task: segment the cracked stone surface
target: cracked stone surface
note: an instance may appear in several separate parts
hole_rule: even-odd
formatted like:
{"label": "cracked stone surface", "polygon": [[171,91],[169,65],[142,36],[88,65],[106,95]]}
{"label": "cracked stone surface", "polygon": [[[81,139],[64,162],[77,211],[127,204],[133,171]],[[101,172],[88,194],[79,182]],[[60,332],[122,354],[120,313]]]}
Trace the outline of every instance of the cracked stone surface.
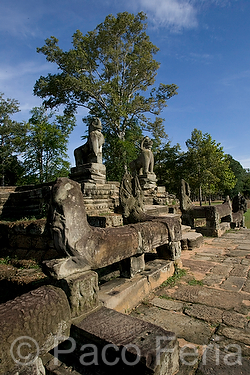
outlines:
{"label": "cracked stone surface", "polygon": [[250,229],[243,228],[227,232],[221,238],[205,238],[202,246],[192,251],[183,251],[181,258],[186,274],[168,286],[162,287],[155,291],[150,298],[135,309],[132,313],[144,320],[149,321],[175,332],[178,338],[180,347],[180,369],[177,375],[248,375],[250,371]]}

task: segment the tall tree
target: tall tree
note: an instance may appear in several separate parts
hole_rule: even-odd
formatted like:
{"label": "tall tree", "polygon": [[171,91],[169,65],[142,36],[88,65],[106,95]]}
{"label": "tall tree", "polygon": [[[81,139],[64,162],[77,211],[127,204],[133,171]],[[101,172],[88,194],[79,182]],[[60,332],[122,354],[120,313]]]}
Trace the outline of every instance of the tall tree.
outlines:
{"label": "tall tree", "polygon": [[27,124],[28,128],[28,132],[26,138],[26,149],[23,154],[24,164],[26,171],[26,182],[35,183],[39,182],[40,183],[49,181],[59,176],[67,176],[69,172],[69,161],[67,161],[67,145],[69,136],[75,124],[75,117],[63,116],[58,115],[54,117],[54,112],[48,113],[44,106],[33,108],[31,112],[32,116]]}
{"label": "tall tree", "polygon": [[181,152],[180,144],[173,145],[172,147],[170,141],[166,142],[166,143],[156,150],[155,155],[155,166],[154,170],[156,174],[158,181],[158,185],[164,185],[169,193],[177,193],[179,189],[181,177],[181,170],[180,172],[181,164],[181,156],[185,153]]}
{"label": "tall tree", "polygon": [[186,141],[186,143],[188,150],[183,161],[183,172],[185,177],[189,182],[192,190],[199,193],[200,204],[202,200],[202,193],[205,195],[211,196],[211,194],[223,193],[227,189],[231,189],[235,186],[236,182],[234,174],[229,166],[230,163],[223,151],[223,149],[220,144],[213,140],[210,134],[206,133],[202,134],[202,131],[195,129],[191,134],[191,138]]}
{"label": "tall tree", "polygon": [[6,172],[10,170],[12,164],[13,167],[13,159],[15,155],[22,151],[22,149],[24,146],[24,139],[26,128],[24,124],[11,119],[11,116],[18,112],[19,112],[19,104],[17,100],[8,98],[4,100],[3,93],[0,93],[0,173],[1,185],[3,186],[7,183],[9,183],[8,178],[6,181]]}
{"label": "tall tree", "polygon": [[228,161],[229,161],[229,166],[230,168],[233,172],[236,178],[236,182],[235,186],[232,189],[228,190],[228,188],[225,192],[225,194],[230,196],[232,198],[239,193],[243,193],[244,186],[246,175],[246,171],[238,161],[234,159],[233,158],[231,155],[227,154],[226,156]]}
{"label": "tall tree", "polygon": [[[146,15],[141,12],[135,15],[126,12],[118,13],[117,17],[110,15],[92,31],[83,36],[79,29],[73,34],[73,48],[66,52],[59,48],[57,39],[53,37],[47,39],[45,45],[37,50],[45,55],[47,60],[57,64],[60,72],[56,74],[49,74],[45,77],[41,77],[35,84],[34,93],[44,99],[44,104],[52,108],[59,105],[64,105],[66,113],[73,112],[80,106],[87,108],[90,116],[98,116],[102,121],[104,135],[124,141],[130,129],[137,123],[141,129],[149,131],[158,142],[161,137],[166,137],[163,124],[163,119],[158,116],[167,105],[167,100],[177,94],[177,86],[173,84],[160,84],[158,88],[154,86],[156,74],[160,64],[153,58],[159,49],[150,40],[146,32]],[[88,115],[84,120],[88,122]]]}
{"label": "tall tree", "polygon": [[245,172],[244,182],[243,189],[242,191],[244,196],[249,199],[250,199],[250,169],[246,169]]}

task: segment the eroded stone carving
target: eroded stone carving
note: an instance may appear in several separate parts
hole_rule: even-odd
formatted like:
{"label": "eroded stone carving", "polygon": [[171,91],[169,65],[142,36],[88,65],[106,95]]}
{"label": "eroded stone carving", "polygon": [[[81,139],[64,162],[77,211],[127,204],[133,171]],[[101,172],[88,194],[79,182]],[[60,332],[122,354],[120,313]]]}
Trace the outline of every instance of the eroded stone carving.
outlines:
{"label": "eroded stone carving", "polygon": [[180,199],[180,207],[182,212],[190,209],[194,206],[190,197],[190,195],[191,193],[189,184],[183,179],[181,179]]}
{"label": "eroded stone carving", "polygon": [[143,193],[137,176],[133,177],[130,173],[126,172],[124,175],[120,185],[119,196],[120,204],[122,208],[124,221],[126,223],[134,223],[142,221],[145,221],[144,205],[143,200]]}
{"label": "eroded stone carving", "polygon": [[106,168],[102,161],[102,147],[105,141],[104,137],[101,131],[102,127],[100,119],[95,116],[89,126],[89,133],[87,142],[83,145],[75,149],[74,152],[76,167],[71,168],[71,173],[70,177],[74,180],[80,183],[84,183],[88,182],[94,184],[105,184],[106,180]]}
{"label": "eroded stone carving", "polygon": [[[185,180],[181,180],[180,206],[182,213],[182,224],[190,226],[203,234],[210,236],[221,236],[225,231],[231,227],[239,226],[244,226],[244,210],[246,207],[245,198],[240,195],[236,196],[233,201],[233,207],[229,196],[226,197],[223,204],[206,206],[194,206],[190,198],[190,191],[189,184]],[[206,219],[206,225],[201,227],[195,227],[195,219]]]}
{"label": "eroded stone carving", "polygon": [[46,264],[50,274],[58,278],[65,277],[71,274],[85,270],[100,268],[114,263],[126,258],[139,254],[151,252],[153,248],[181,240],[181,226],[179,217],[163,218],[159,218],[143,223],[112,228],[99,228],[91,227],[88,223],[84,205],[84,201],[80,186],[77,182],[64,178],[59,178],[55,184],[52,191],[51,214],[50,220],[54,243],[55,247],[63,251],[68,258],[60,260],[48,261]]}
{"label": "eroded stone carving", "polygon": [[154,157],[153,153],[151,149],[153,145],[153,141],[147,136],[143,138],[141,145],[141,152],[137,159],[133,160],[129,165],[130,168],[132,172],[133,176],[138,175],[140,183],[143,189],[148,189],[154,187],[156,187],[156,182],[157,180],[153,170],[154,168]]}
{"label": "eroded stone carving", "polygon": [[105,141],[103,134],[101,133],[102,127],[100,119],[95,116],[89,126],[89,133],[87,141],[85,144],[79,147],[74,150],[75,161],[77,166],[83,165],[89,163],[98,163],[102,164],[102,147]]}
{"label": "eroded stone carving", "polygon": [[[32,360],[55,347],[55,342],[61,343],[68,338],[70,334],[71,316],[69,304],[66,296],[62,289],[51,286],[42,286],[42,287],[0,305],[1,337],[1,352],[0,373],[4,374],[11,369],[16,368],[16,373],[23,368],[25,363],[31,364]],[[21,354],[19,356],[15,356],[16,347],[10,345],[16,341]],[[14,360],[20,358],[20,363]],[[29,340],[27,345],[27,336]]]}
{"label": "eroded stone carving", "polygon": [[147,136],[145,137],[144,137],[141,143],[141,152],[138,158],[134,160],[130,163],[130,167],[132,171],[133,174],[141,175],[151,173],[153,173],[154,163],[154,157],[151,149],[153,145],[153,141]]}

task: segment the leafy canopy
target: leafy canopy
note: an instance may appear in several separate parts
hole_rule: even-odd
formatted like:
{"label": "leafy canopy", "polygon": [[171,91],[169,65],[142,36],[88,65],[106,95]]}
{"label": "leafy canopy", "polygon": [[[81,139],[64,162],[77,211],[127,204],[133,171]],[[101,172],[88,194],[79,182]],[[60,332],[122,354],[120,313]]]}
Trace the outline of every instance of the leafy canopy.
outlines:
{"label": "leafy canopy", "polygon": [[235,186],[236,180],[233,172],[230,167],[230,163],[226,155],[224,154],[223,149],[220,144],[213,140],[210,134],[206,133],[202,134],[202,131],[196,129],[195,128],[191,134],[191,138],[186,141],[188,149],[185,156],[183,165],[184,165],[185,178],[189,181],[192,190],[194,191],[201,187],[204,194],[223,193],[226,189],[230,190]]}
{"label": "leafy canopy", "polygon": [[48,113],[46,109],[42,106],[33,108],[31,111],[32,116],[27,124],[26,149],[23,154],[24,164],[26,171],[26,176],[24,179],[26,183],[41,183],[50,181],[56,177],[68,175],[70,163],[67,160],[67,144],[69,135],[75,124],[75,119],[71,117],[58,115],[54,117],[54,113],[52,112]]}
{"label": "leafy canopy", "polygon": [[[24,136],[26,131],[26,127],[23,123],[17,122],[11,119],[11,116],[18,112],[19,112],[19,105],[18,101],[14,99],[4,98],[4,94],[0,92],[0,171],[1,185],[4,185],[10,183],[10,179],[6,178],[14,164],[13,164],[16,159],[16,155],[22,151],[24,147]],[[11,182],[15,181],[15,178],[11,178]]]}
{"label": "leafy canopy", "polygon": [[103,22],[84,36],[78,29],[73,36],[73,48],[66,52],[59,48],[57,39],[53,36],[45,41],[45,45],[37,50],[45,55],[47,60],[58,65],[59,74],[49,74],[45,77],[41,77],[35,84],[34,93],[44,99],[44,104],[52,108],[61,104],[65,106],[66,113],[73,112],[80,106],[87,108],[90,116],[98,116],[102,120],[104,135],[107,129],[110,134],[124,140],[126,136],[126,131],[135,121],[143,129],[150,131],[156,139],[166,136],[163,125],[163,120],[158,116],[166,105],[167,100],[177,94],[177,86],[173,84],[160,84],[158,88],[152,87],[155,82],[157,71],[160,65],[153,57],[159,49],[150,40],[145,31],[147,27],[145,14],[141,12],[136,15],[125,12],[118,13],[116,17],[108,15]]}

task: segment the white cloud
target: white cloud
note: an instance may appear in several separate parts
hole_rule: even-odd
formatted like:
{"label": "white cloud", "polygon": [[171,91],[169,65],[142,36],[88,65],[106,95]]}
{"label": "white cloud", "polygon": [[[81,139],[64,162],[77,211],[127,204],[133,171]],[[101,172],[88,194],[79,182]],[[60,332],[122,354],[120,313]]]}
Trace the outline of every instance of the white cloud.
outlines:
{"label": "white cloud", "polygon": [[156,1],[148,0],[139,0],[138,4],[142,9],[148,16],[149,20],[153,21],[155,25],[162,26],[166,26],[170,28],[174,31],[178,31],[184,28],[192,28],[197,26],[197,12],[194,6],[191,1],[187,0],[154,0]]}
{"label": "white cloud", "polygon": [[51,71],[51,67],[48,62],[40,65],[38,64],[34,61],[26,61],[15,65],[0,65],[0,84],[4,83],[4,82],[13,80],[18,78],[19,79],[25,76],[30,76],[34,74],[41,74],[48,71],[48,66],[50,67],[50,71]]}

